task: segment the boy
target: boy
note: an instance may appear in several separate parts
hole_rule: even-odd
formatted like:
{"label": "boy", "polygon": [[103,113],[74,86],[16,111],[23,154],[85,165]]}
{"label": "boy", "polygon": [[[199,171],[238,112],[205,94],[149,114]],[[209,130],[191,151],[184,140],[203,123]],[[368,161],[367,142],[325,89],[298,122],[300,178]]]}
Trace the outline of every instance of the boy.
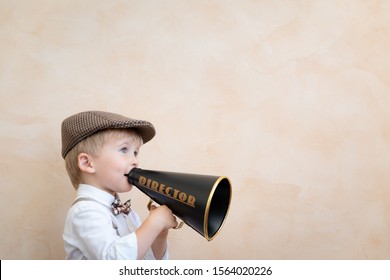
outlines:
{"label": "boy", "polygon": [[141,145],[152,139],[156,133],[152,124],[146,121],[136,120],[108,112],[94,111],[87,111],[70,116],[62,122],[62,156],[65,160],[66,168],[72,183],[77,192],[77,197],[67,214],[63,236],[67,259],[168,259],[167,242],[168,230],[176,226],[177,222],[170,209],[165,206],[153,207],[145,221],[141,223],[139,216],[130,208],[130,200],[123,204],[119,201],[118,193],[129,192],[133,187],[128,183],[126,174],[133,168],[138,166],[137,156]]}

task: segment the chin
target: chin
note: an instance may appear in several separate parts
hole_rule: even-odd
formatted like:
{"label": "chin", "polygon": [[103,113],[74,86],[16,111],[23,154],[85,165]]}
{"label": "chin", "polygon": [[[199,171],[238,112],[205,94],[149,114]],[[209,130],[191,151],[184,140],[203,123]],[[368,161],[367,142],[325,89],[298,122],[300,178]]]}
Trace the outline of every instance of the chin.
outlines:
{"label": "chin", "polygon": [[125,189],[125,192],[128,192],[132,190],[133,186],[132,185],[128,185]]}
{"label": "chin", "polygon": [[119,186],[118,185],[117,190],[116,192],[120,193],[124,193],[128,192],[132,190],[132,185],[130,185],[126,184],[128,185]]}

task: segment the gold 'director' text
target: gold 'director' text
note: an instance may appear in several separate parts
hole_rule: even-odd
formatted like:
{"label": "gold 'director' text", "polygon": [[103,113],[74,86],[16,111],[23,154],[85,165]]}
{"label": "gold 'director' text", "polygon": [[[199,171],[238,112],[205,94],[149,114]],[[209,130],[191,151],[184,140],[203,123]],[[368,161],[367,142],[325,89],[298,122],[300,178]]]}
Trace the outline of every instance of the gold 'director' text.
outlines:
{"label": "gold 'director' text", "polygon": [[154,180],[149,179],[143,176],[140,176],[138,182],[141,185],[161,194],[176,200],[180,202],[188,205],[192,207],[195,207],[195,203],[196,199],[193,195],[190,195],[184,192],[170,186],[166,186],[165,184],[162,184]]}

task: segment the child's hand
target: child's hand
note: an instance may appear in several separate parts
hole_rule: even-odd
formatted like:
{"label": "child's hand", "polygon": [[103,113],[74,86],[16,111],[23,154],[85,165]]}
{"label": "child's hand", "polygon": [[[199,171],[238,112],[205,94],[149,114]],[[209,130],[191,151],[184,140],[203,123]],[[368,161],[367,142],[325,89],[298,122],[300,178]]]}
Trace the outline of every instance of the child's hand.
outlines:
{"label": "child's hand", "polygon": [[149,215],[142,224],[136,231],[138,247],[138,259],[143,259],[147,251],[151,246],[153,253],[158,260],[163,256],[166,249],[166,241],[169,229],[177,226],[177,222],[175,217],[172,212],[167,206],[163,205],[158,207],[151,205]]}
{"label": "child's hand", "polygon": [[161,226],[162,230],[161,234],[162,234],[164,230],[166,236],[168,229],[176,227],[178,224],[175,217],[172,212],[168,207],[164,205],[157,207],[153,204],[150,208],[149,218],[153,220],[154,223]]}

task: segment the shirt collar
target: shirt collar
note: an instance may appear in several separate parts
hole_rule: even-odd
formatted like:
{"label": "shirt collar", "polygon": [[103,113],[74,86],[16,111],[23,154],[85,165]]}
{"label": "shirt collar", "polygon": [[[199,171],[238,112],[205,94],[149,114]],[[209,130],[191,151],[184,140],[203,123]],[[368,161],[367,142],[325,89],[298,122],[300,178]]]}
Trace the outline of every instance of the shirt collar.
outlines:
{"label": "shirt collar", "polygon": [[108,193],[93,186],[85,184],[80,184],[78,188],[77,195],[79,197],[88,197],[93,199],[99,202],[104,205],[111,207],[111,204],[114,202],[115,198],[114,196]]}

